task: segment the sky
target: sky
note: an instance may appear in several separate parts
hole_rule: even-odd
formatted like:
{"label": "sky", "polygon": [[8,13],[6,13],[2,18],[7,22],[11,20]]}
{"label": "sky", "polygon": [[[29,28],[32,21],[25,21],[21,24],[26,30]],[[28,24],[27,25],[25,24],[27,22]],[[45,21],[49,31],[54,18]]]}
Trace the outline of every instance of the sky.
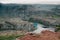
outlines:
{"label": "sky", "polygon": [[0,0],[0,3],[5,3],[3,4],[12,3],[23,4],[60,4],[60,0]]}

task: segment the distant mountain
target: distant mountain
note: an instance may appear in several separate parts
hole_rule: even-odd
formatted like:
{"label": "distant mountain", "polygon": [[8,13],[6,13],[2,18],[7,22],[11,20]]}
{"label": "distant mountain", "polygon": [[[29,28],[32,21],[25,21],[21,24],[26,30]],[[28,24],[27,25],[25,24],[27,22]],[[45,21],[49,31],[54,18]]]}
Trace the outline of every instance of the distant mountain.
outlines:
{"label": "distant mountain", "polygon": [[[33,14],[33,15],[36,15],[36,14],[55,14],[55,13],[57,14],[60,15],[60,13],[58,13],[58,12],[56,13],[56,11],[55,11],[56,9],[55,10],[56,6],[58,6],[58,5],[52,5],[50,4],[50,5],[49,4],[2,4],[0,3],[0,17],[20,17],[25,15],[32,15]],[[53,11],[51,9],[54,9]],[[59,8],[58,11],[60,10]],[[59,6],[60,7],[60,6]],[[22,14],[22,15],[21,15]]]}

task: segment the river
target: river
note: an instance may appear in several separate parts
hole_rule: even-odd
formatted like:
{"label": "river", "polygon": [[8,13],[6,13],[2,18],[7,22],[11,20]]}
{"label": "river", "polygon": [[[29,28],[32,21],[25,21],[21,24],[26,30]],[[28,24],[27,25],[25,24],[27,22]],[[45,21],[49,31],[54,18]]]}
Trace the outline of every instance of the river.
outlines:
{"label": "river", "polygon": [[36,25],[37,29],[32,32],[35,33],[41,33],[41,31],[48,30],[54,32],[55,32],[55,28],[51,27],[45,27],[44,29],[44,25],[40,24],[37,23]]}

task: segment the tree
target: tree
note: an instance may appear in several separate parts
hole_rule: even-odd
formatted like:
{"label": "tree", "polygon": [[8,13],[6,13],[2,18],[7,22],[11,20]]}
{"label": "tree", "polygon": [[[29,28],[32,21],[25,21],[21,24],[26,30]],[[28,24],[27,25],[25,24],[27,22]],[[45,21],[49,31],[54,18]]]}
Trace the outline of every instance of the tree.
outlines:
{"label": "tree", "polygon": [[1,28],[3,28],[3,24],[0,24],[0,29],[1,31],[2,29]]}
{"label": "tree", "polygon": [[56,25],[56,31],[60,31],[60,25]]}

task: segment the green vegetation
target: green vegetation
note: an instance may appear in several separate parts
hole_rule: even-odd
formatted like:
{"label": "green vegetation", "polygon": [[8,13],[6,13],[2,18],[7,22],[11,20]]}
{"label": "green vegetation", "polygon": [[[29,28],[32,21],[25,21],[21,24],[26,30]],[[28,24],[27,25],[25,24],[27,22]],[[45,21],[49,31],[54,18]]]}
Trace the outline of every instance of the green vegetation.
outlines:
{"label": "green vegetation", "polygon": [[16,40],[17,37],[22,37],[24,35],[11,35],[9,36],[0,36],[0,40]]}
{"label": "green vegetation", "polygon": [[48,26],[49,26],[49,22],[41,20],[42,19],[37,19],[31,18],[30,17],[29,22],[35,22],[41,24]]}
{"label": "green vegetation", "polygon": [[[43,24],[47,26],[49,26],[49,22],[47,22],[40,20],[36,20],[38,19],[34,20],[34,18],[30,18],[29,22],[37,22],[41,24]],[[56,32],[59,31],[60,31],[60,25],[56,25]],[[60,17],[60,16],[53,15],[55,16],[52,17],[56,17],[54,18],[59,17]]]}
{"label": "green vegetation", "polygon": [[56,31],[60,31],[60,25],[56,25]]}
{"label": "green vegetation", "polygon": [[60,18],[60,16],[58,15],[54,15],[51,17],[56,18]]}

